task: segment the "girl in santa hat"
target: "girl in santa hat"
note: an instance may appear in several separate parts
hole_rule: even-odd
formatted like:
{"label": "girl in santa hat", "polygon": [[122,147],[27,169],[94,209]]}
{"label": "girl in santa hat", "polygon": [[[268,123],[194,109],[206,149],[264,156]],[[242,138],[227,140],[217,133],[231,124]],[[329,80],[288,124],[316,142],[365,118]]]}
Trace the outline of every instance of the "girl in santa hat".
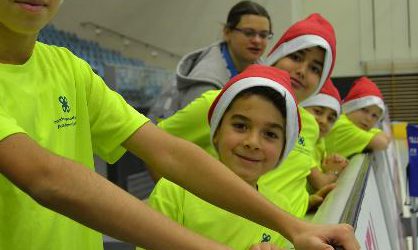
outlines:
{"label": "girl in santa hat", "polygon": [[343,113],[337,121],[331,131],[325,138],[325,143],[327,152],[336,153],[340,154],[348,158],[355,154],[360,153],[366,150],[382,150],[386,149],[390,141],[390,137],[375,126],[378,122],[383,119],[385,112],[385,107],[382,94],[376,84],[367,77],[363,76],[356,80],[344,100],[342,105]]}

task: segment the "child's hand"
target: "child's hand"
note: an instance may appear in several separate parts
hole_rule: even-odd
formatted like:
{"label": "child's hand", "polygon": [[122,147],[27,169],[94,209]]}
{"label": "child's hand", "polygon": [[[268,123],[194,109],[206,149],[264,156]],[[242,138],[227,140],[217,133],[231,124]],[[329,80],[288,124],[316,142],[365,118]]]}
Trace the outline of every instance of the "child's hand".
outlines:
{"label": "child's hand", "polygon": [[332,249],[331,244],[335,247],[336,246],[346,250],[360,250],[360,246],[358,242],[355,237],[353,227],[347,224],[329,225],[307,224],[304,230],[296,235],[293,239],[293,244],[295,247],[295,249],[302,250],[312,250],[317,249],[328,250]]}
{"label": "child's hand", "polygon": [[279,248],[276,246],[267,242],[263,242],[252,246],[250,249],[251,250],[284,250],[283,248]]}
{"label": "child's hand", "polygon": [[336,154],[331,154],[324,159],[322,167],[325,173],[332,173],[336,175],[337,177],[344,169],[344,168],[348,166],[349,161],[344,157],[340,155]]}
{"label": "child's hand", "polygon": [[335,183],[331,183],[331,184],[326,185],[319,190],[315,193],[309,196],[308,212],[309,211],[314,211],[321,205],[328,193],[334,189],[336,185]]}

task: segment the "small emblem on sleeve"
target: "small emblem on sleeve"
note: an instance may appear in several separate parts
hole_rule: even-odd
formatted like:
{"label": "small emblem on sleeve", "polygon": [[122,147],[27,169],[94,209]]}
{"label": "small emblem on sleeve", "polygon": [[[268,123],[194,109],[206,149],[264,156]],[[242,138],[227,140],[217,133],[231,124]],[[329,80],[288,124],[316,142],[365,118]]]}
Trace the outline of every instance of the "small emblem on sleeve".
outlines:
{"label": "small emblem on sleeve", "polygon": [[262,237],[261,242],[269,242],[271,240],[271,236],[269,234],[263,233]]}
{"label": "small emblem on sleeve", "polygon": [[305,142],[304,137],[299,135],[298,140],[298,144],[302,146],[305,146]]}

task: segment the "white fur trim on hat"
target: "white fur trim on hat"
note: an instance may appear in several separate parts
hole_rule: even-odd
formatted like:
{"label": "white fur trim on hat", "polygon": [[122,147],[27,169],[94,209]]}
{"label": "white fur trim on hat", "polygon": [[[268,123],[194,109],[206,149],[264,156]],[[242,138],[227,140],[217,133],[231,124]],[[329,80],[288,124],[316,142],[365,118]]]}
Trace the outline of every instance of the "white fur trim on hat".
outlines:
{"label": "white fur trim on hat", "polygon": [[314,96],[312,96],[299,104],[301,105],[299,106],[306,107],[319,106],[323,107],[327,107],[332,109],[337,112],[337,116],[341,115],[341,106],[337,99],[329,95],[321,93],[318,94]]}
{"label": "white fur trim on hat", "polygon": [[382,111],[382,115],[381,118],[384,117],[385,109],[384,103],[382,99],[376,96],[365,96],[360,98],[359,98],[348,101],[343,103],[342,106],[343,112],[347,114],[351,112],[365,107],[373,105],[377,105]]}
{"label": "white fur trim on hat", "polygon": [[328,77],[329,72],[331,67],[333,58],[332,57],[332,52],[331,48],[329,44],[325,39],[320,36],[314,35],[303,35],[283,43],[271,54],[266,58],[266,64],[270,66],[274,64],[280,59],[296,51],[316,46],[322,47],[325,51],[324,63],[321,77],[317,88],[311,96],[317,94],[322,87]]}
{"label": "white fur trim on hat", "polygon": [[210,121],[210,129],[211,127],[210,135],[212,145],[213,143],[213,138],[226,109],[237,95],[244,90],[254,87],[269,87],[279,92],[285,98],[287,114],[286,119],[286,142],[282,157],[279,163],[282,162],[293,148],[297,138],[299,130],[297,107],[297,103],[293,100],[292,95],[285,87],[274,81],[263,77],[248,77],[240,80],[231,85],[222,95],[218,101],[213,111]]}

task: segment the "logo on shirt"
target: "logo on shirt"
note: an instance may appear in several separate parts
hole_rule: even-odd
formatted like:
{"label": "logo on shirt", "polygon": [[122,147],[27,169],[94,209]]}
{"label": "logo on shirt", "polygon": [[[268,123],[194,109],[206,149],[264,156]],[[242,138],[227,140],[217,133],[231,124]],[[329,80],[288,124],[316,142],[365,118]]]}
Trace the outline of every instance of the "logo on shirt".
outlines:
{"label": "logo on shirt", "polygon": [[75,115],[66,114],[71,112],[71,108],[69,102],[69,101],[66,96],[59,96],[58,99],[59,104],[64,114],[61,114],[59,118],[53,121],[53,122],[58,130],[59,129],[76,126],[76,122],[77,118]]}
{"label": "logo on shirt", "polygon": [[268,234],[267,233],[263,233],[262,237],[261,242],[269,242],[271,240],[271,236]]}
{"label": "logo on shirt", "polygon": [[62,109],[64,112],[69,113],[71,109],[67,99],[65,96],[59,96],[58,101],[61,103]]}
{"label": "logo on shirt", "polygon": [[302,146],[305,146],[305,141],[304,137],[299,135],[298,138],[298,144]]}

